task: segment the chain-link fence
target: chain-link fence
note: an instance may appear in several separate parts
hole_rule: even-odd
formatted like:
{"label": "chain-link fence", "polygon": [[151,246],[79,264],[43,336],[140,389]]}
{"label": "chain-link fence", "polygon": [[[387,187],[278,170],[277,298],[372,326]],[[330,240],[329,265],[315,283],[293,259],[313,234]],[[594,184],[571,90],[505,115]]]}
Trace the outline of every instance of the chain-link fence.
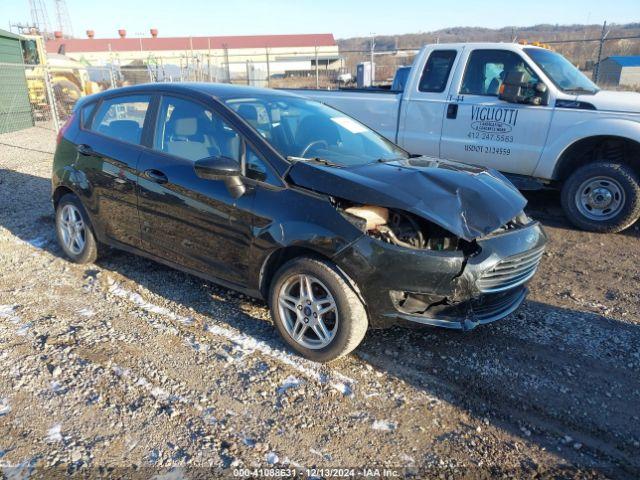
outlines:
{"label": "chain-link fence", "polygon": [[0,133],[6,133],[30,127],[39,126],[56,131],[59,127],[59,123],[70,110],[77,99],[65,101],[64,93],[60,89],[60,85],[54,86],[48,68],[43,66],[33,67],[28,67],[23,64],[0,63],[0,123]]}
{"label": "chain-link fence", "polygon": [[[43,64],[31,65],[0,63],[0,133],[38,126],[57,131],[69,115],[75,103],[81,96],[123,86],[155,82],[219,82],[275,88],[306,88],[335,89],[356,86],[359,65],[375,66],[370,71],[370,84],[378,87],[390,85],[398,68],[411,65],[419,49],[413,48],[377,49],[342,49],[329,52],[316,48],[275,52],[268,49],[240,53],[230,50],[213,52],[191,51],[179,55],[158,57],[149,52],[146,56],[140,52],[136,57],[114,56],[98,65],[89,65],[70,60],[67,65],[48,60]],[[604,30],[602,37],[573,40],[552,40],[545,42],[569,59],[589,76],[595,77],[599,58],[615,55],[640,55],[640,37],[621,38],[604,36]]]}

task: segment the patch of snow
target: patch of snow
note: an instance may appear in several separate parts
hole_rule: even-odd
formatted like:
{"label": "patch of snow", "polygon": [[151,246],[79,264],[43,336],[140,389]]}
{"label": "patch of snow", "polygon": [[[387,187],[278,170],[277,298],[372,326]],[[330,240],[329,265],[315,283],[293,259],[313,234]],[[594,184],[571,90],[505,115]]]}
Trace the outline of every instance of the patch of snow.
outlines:
{"label": "patch of snow", "polygon": [[398,427],[396,422],[392,422],[385,420],[375,420],[372,425],[372,429],[379,431],[384,431],[389,432],[394,430]]}
{"label": "patch of snow", "polygon": [[200,353],[208,353],[210,349],[210,347],[208,344],[204,343],[197,342],[193,337],[189,337],[185,338],[185,343],[196,351]]}
{"label": "patch of snow", "polygon": [[0,465],[2,476],[5,480],[28,480],[31,476],[34,470],[37,459],[32,459],[20,463],[15,465]]}
{"label": "patch of snow", "polygon": [[49,443],[58,442],[62,441],[61,426],[61,424],[56,424],[48,430],[46,438],[46,441]]}
{"label": "patch of snow", "polygon": [[4,398],[0,399],[0,417],[4,416],[10,413],[12,409],[10,405],[9,404],[9,399],[7,398]]}
{"label": "patch of snow", "polygon": [[[235,344],[245,352],[250,353],[257,352],[270,357],[294,369],[303,375],[321,384],[328,383],[342,393],[348,390],[351,397],[356,381],[338,372],[328,371],[322,364],[308,360],[270,346],[265,342],[231,328],[210,323],[205,326],[205,331],[217,336],[223,337]],[[147,301],[138,293],[127,290],[109,278],[110,283],[109,292],[113,295],[129,301],[146,312],[157,314],[186,325],[190,325],[194,322],[193,318],[180,315],[166,308]]]}
{"label": "patch of snow", "polygon": [[64,390],[64,388],[59,382],[54,380],[55,381],[51,381],[50,386],[51,390],[55,393],[58,393]]}
{"label": "patch of snow", "polygon": [[341,393],[345,396],[350,397],[354,396],[352,389],[348,384],[341,382],[335,382],[331,384],[332,387]]}
{"label": "patch of snow", "polygon": [[310,453],[311,453],[320,457],[328,461],[332,460],[332,456],[330,454],[326,453],[326,454],[316,449],[312,448],[309,449]]}
{"label": "patch of snow", "polygon": [[95,315],[95,311],[92,309],[88,307],[85,307],[77,312],[79,315],[87,317],[91,317],[91,316]]}
{"label": "patch of snow", "polygon": [[268,464],[269,463],[271,465],[277,464],[279,462],[279,458],[277,454],[273,452],[270,452],[266,454],[265,458]]}
{"label": "patch of snow", "polygon": [[299,379],[293,376],[288,376],[284,381],[280,387],[279,386],[276,393],[281,394],[292,388],[296,388],[303,384],[303,382]]}
{"label": "patch of snow", "polygon": [[21,319],[16,313],[17,305],[0,305],[0,318],[9,320],[13,325],[20,323]]}
{"label": "patch of snow", "polygon": [[251,447],[255,446],[256,442],[257,441],[253,439],[248,437],[244,437],[242,440],[243,444],[247,446]]}
{"label": "patch of snow", "polygon": [[29,330],[32,326],[32,324],[30,323],[26,323],[21,325],[20,325],[17,331],[16,330],[16,335],[23,336],[27,335]]}

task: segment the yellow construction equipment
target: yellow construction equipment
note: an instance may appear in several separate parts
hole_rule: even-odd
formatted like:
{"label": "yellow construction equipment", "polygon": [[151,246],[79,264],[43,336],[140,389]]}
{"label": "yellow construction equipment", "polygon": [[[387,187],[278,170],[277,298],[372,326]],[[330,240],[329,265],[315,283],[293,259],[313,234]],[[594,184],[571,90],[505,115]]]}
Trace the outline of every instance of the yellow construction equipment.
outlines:
{"label": "yellow construction equipment", "polygon": [[[50,114],[51,108],[47,99],[48,95],[53,95],[59,119],[63,119],[69,115],[74,104],[82,96],[99,91],[96,84],[90,81],[89,75],[84,65],[61,54],[47,54],[43,37],[35,34],[22,35],[23,39],[21,42],[30,101],[35,114],[43,117]],[[47,93],[46,75],[49,75],[51,91]]]}

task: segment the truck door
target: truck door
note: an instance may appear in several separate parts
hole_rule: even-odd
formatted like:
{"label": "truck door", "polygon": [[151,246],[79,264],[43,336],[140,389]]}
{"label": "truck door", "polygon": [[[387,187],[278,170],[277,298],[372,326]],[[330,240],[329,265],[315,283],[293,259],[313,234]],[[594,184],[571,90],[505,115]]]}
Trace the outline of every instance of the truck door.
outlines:
{"label": "truck door", "polygon": [[423,71],[414,73],[420,76],[419,81],[410,79],[402,99],[398,141],[401,146],[411,153],[438,157],[443,118],[448,98],[448,89],[453,68],[462,51],[462,47],[443,47],[432,50],[429,54]]}
{"label": "truck door", "polygon": [[449,92],[449,98],[443,123],[440,147],[440,157],[493,168],[508,173],[529,175],[533,173],[546,141],[553,111],[551,106],[506,103],[498,98],[499,89],[507,72],[517,70],[525,72],[525,76],[532,85],[540,81],[537,75],[519,53],[510,50],[490,49],[476,49],[465,51]]}

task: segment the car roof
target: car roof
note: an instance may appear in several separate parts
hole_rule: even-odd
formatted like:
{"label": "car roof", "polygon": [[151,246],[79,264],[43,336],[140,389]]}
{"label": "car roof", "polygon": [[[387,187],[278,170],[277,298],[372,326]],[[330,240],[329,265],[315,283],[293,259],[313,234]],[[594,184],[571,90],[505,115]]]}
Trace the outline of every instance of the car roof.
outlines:
{"label": "car roof", "polygon": [[233,98],[248,98],[267,95],[271,96],[294,97],[300,97],[284,91],[265,88],[254,87],[219,83],[208,83],[186,82],[184,83],[149,83],[106,90],[97,94],[89,96],[94,99],[115,94],[120,95],[133,94],[141,92],[176,93],[199,93],[206,94],[224,101]]}

